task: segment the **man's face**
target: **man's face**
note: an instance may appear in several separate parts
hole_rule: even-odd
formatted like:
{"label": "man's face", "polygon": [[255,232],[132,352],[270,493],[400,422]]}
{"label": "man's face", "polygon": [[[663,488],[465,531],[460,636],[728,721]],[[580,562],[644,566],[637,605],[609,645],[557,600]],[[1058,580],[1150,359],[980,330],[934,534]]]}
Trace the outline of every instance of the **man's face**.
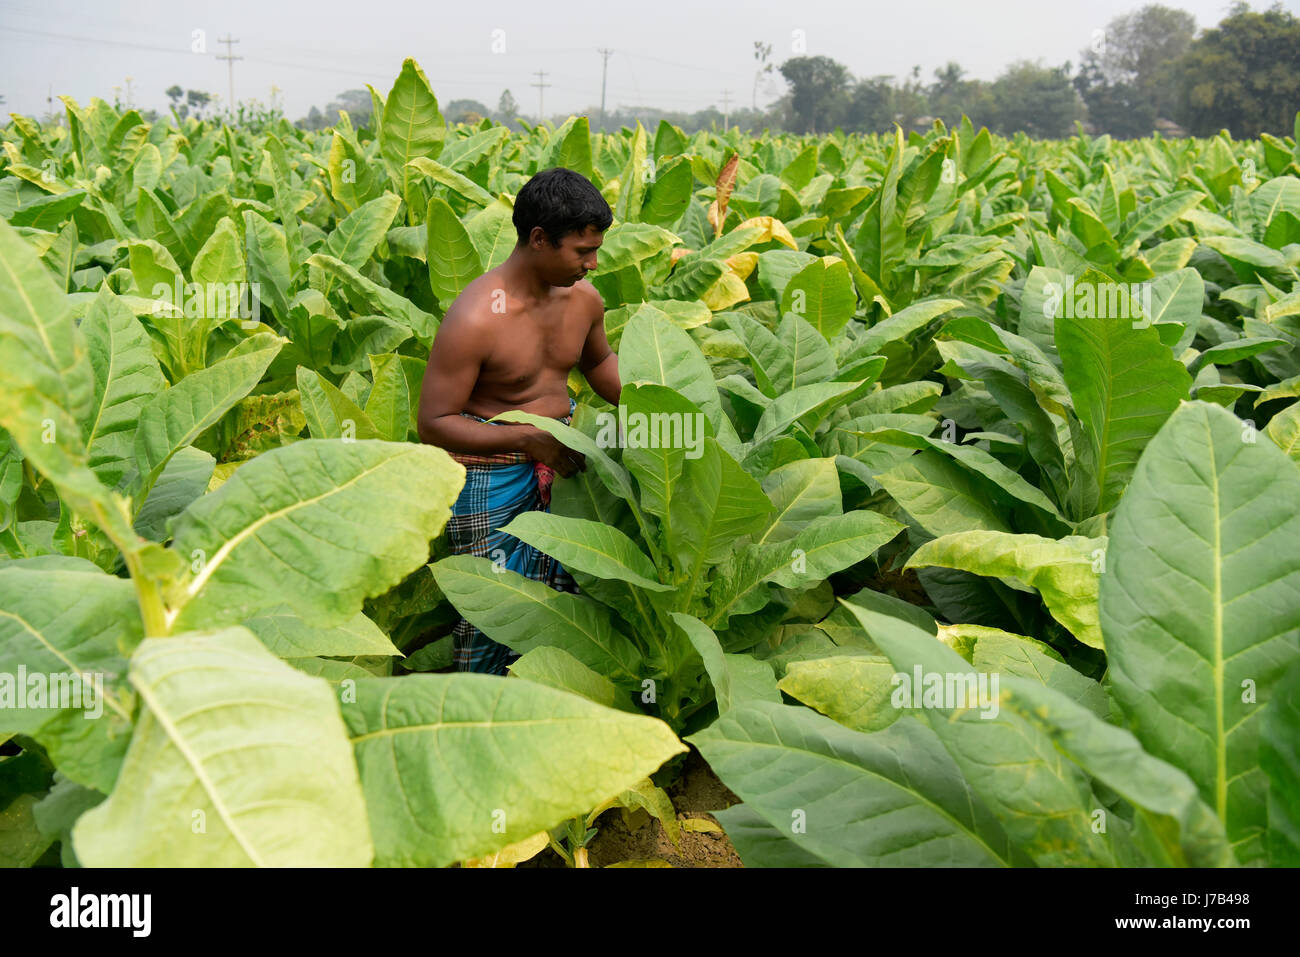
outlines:
{"label": "man's face", "polygon": [[603,241],[604,233],[589,224],[582,232],[570,232],[563,237],[558,248],[553,247],[541,228],[535,228],[533,246],[539,257],[543,277],[550,285],[567,287],[574,285],[597,267],[597,252]]}

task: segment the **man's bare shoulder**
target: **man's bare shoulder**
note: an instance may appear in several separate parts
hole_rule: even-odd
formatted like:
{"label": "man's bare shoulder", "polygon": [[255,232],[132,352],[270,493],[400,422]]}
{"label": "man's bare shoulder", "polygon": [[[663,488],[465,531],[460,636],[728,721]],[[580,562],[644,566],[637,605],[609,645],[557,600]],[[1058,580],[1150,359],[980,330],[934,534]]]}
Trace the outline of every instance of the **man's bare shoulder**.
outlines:
{"label": "man's bare shoulder", "polygon": [[572,294],[581,305],[584,311],[584,315],[589,315],[593,322],[603,317],[604,309],[604,302],[600,293],[590,280],[584,279],[576,283],[572,288]]}
{"label": "man's bare shoulder", "polygon": [[490,331],[501,311],[500,307],[493,309],[494,302],[503,295],[501,283],[490,271],[472,280],[451,304],[442,322],[442,328],[448,328],[458,336],[484,334]]}

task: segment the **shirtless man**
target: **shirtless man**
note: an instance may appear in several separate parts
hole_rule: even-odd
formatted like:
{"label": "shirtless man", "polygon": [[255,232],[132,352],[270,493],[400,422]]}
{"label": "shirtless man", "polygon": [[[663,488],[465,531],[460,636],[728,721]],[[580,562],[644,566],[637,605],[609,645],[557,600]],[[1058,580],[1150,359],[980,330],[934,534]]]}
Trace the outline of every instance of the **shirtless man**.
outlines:
{"label": "shirtless man", "polygon": [[[418,422],[420,440],[446,449],[467,468],[466,482],[447,527],[453,553],[479,555],[559,590],[573,590],[572,580],[555,560],[498,531],[518,514],[531,509],[548,510],[553,473],[566,477],[586,468],[585,457],[567,448],[545,431],[529,424],[488,423],[489,419],[511,408],[568,421],[574,407],[566,389],[569,373],[576,365],[596,393],[616,407],[621,389],[617,359],[605,335],[601,295],[583,276],[597,267],[597,251],[613,218],[608,205],[593,184],[574,171],[557,167],[538,173],[519,190],[512,215],[519,241],[505,262],[471,282],[450,306],[436,334],[422,386]],[[517,655],[462,621],[456,626],[454,660],[457,669],[502,674]]]}

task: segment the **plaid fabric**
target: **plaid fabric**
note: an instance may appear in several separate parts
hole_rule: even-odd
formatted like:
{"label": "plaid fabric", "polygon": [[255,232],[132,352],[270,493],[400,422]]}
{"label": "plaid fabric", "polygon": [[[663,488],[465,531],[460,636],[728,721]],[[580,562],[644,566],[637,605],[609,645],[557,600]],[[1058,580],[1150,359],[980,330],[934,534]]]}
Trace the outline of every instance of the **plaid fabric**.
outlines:
{"label": "plaid fabric", "polygon": [[[484,557],[526,577],[560,591],[577,592],[576,583],[555,559],[499,530],[514,518],[528,510],[549,511],[552,469],[519,453],[506,453],[506,462],[495,456],[469,456],[452,453],[454,458],[466,467],[466,481],[447,526],[449,543],[453,554],[468,554]],[[493,641],[462,618],[453,631],[453,659],[455,670],[504,675],[508,666],[520,656],[507,647]],[[570,397],[570,415],[557,420],[569,425],[577,403]],[[465,416],[481,421],[485,419],[462,412]]]}

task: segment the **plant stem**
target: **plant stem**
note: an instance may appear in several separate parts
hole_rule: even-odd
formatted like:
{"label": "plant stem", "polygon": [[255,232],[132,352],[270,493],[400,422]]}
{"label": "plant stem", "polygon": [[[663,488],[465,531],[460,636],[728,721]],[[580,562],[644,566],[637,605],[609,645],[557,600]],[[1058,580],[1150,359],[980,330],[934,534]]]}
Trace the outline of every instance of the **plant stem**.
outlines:
{"label": "plant stem", "polygon": [[140,566],[138,553],[128,552],[124,554],[129,573],[135,586],[144,626],[144,637],[165,637],[170,632],[166,623],[165,605],[157,582],[143,571]]}

